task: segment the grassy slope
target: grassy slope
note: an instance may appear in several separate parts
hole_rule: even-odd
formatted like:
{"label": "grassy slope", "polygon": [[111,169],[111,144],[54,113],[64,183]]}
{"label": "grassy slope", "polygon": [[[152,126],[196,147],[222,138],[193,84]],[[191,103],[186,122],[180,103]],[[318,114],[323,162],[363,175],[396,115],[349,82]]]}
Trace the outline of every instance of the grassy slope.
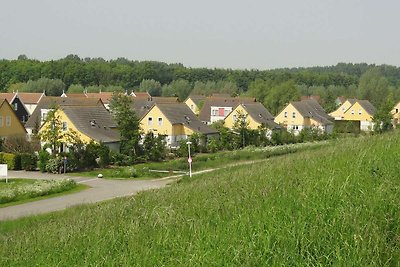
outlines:
{"label": "grassy slope", "polygon": [[333,146],[271,159],[265,163],[231,168],[199,176],[192,181],[184,180],[176,185],[161,190],[143,193],[135,197],[120,199],[96,205],[78,207],[61,212],[0,224],[0,266],[25,265],[106,265],[177,266],[204,265],[208,266],[235,265],[243,266],[290,265],[305,266],[309,265],[372,266],[380,265],[396,266],[400,260],[400,187],[400,166],[397,161],[400,144],[399,132],[391,135],[341,141]]}

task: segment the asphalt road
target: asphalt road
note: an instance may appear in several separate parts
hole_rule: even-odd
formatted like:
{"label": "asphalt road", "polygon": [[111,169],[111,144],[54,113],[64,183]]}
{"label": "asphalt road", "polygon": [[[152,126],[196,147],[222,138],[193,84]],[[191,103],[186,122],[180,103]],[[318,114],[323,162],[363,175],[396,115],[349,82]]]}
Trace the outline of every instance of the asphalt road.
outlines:
{"label": "asphalt road", "polygon": [[119,197],[133,195],[141,191],[160,188],[165,186],[176,178],[176,176],[168,179],[142,180],[109,180],[96,178],[80,177],[70,177],[66,175],[49,174],[37,172],[15,171],[8,171],[8,176],[15,178],[46,179],[54,179],[69,178],[73,179],[78,183],[86,184],[92,188],[75,193],[26,203],[18,205],[0,208],[0,220],[7,220],[14,219],[31,215],[35,215],[65,209],[77,205],[97,202]]}

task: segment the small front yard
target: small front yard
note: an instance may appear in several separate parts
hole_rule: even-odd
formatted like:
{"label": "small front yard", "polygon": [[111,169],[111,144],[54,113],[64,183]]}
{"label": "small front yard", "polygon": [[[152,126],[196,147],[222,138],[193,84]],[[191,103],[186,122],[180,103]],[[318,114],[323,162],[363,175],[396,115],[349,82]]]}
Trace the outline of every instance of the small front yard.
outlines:
{"label": "small front yard", "polygon": [[58,196],[62,194],[75,192],[88,188],[84,185],[78,185],[74,180],[70,179],[48,180],[22,179],[12,178],[8,179],[8,183],[6,183],[5,179],[0,180],[0,208],[6,206],[19,204],[30,201],[42,199],[48,197]]}

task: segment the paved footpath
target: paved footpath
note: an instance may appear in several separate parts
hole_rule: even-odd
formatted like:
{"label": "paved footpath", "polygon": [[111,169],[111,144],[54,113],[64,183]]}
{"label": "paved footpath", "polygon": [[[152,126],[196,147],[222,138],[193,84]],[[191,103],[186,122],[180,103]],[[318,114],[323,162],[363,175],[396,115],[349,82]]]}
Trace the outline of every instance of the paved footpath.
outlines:
{"label": "paved footpath", "polygon": [[[134,195],[141,191],[161,188],[183,176],[177,175],[158,179],[148,180],[119,180],[115,179],[111,180],[97,178],[68,176],[63,174],[52,174],[36,172],[18,171],[8,171],[8,176],[14,178],[45,179],[56,179],[69,178],[74,180],[78,183],[86,184],[92,188],[75,193],[26,203],[18,205],[0,208],[0,221],[5,220],[9,220],[27,216],[40,214],[65,209],[76,205],[92,203],[103,201],[119,197]],[[193,172],[193,175],[209,172],[219,169],[241,165],[253,164],[258,162],[262,162],[269,159],[258,160],[229,164],[223,167]]]}
{"label": "paved footpath", "polygon": [[75,193],[26,203],[18,205],[0,208],[0,220],[5,220],[14,219],[26,216],[39,214],[53,211],[62,210],[75,205],[93,203],[119,197],[134,195],[140,191],[160,188],[165,186],[179,176],[167,178],[169,179],[141,180],[111,180],[95,178],[81,177],[71,177],[64,175],[47,174],[38,172],[14,171],[8,171],[8,176],[15,178],[46,179],[54,179],[69,178],[73,179],[78,183],[86,184],[91,187],[91,188]]}

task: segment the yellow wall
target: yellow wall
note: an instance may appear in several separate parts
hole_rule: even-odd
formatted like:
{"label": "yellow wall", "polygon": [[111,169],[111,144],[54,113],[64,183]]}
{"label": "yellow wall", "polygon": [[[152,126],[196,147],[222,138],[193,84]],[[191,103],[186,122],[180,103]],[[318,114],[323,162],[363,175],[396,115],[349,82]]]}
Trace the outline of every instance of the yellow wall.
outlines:
{"label": "yellow wall", "polygon": [[[343,120],[356,121],[372,121],[373,118],[372,115],[368,114],[357,101],[353,106],[352,106],[344,113]],[[359,114],[359,111],[361,111],[361,114]]]}
{"label": "yellow wall", "polygon": [[195,102],[190,98],[188,98],[185,102],[185,103],[192,111],[194,113],[197,115],[199,114],[199,109]]}
{"label": "yellow wall", "polygon": [[[174,125],[174,127],[171,123],[156,105],[140,120],[140,126],[144,133],[148,133],[148,132],[152,131],[156,134],[172,136],[173,135],[181,135],[185,134],[184,126],[180,125]],[[152,119],[152,125],[148,125],[148,120],[150,116]],[[158,118],[162,118],[162,125],[158,125]]]}
{"label": "yellow wall", "polygon": [[[289,104],[284,110],[275,117],[275,123],[280,124],[285,126],[290,125],[310,125],[310,120],[305,120],[304,118],[297,110],[292,104]],[[295,113],[295,118],[292,118],[292,115],[294,111]],[[287,118],[284,117],[285,112],[287,112]]]}
{"label": "yellow wall", "polygon": [[[235,122],[233,118],[235,114],[237,118],[239,115],[240,114],[248,114],[246,110],[244,109],[242,105],[239,105],[224,119],[224,126],[230,129],[231,129],[235,126],[234,125]],[[249,114],[246,119],[247,122],[249,123],[248,128],[251,129],[258,129],[258,128],[261,124],[257,122],[256,122]]]}
{"label": "yellow wall", "polygon": [[[68,130],[63,133],[65,133],[72,132],[70,131],[75,131],[78,135],[81,141],[85,143],[88,143],[93,140],[92,139],[83,133],[79,131],[78,130],[72,122],[65,114],[62,110],[57,110],[55,115],[60,117],[60,121],[63,122],[67,122],[67,126]],[[39,135],[44,129],[48,129],[48,128],[50,125],[49,121],[48,123],[47,121],[41,128],[39,131]],[[62,142],[66,142],[65,138],[61,139],[63,140],[59,140]]]}
{"label": "yellow wall", "polygon": [[392,110],[391,113],[393,117],[394,120],[395,118],[395,121],[397,124],[400,120],[400,102],[396,104]]}
{"label": "yellow wall", "polygon": [[[0,115],[2,118],[2,125],[0,125],[0,135],[1,137],[14,136],[19,136],[26,135],[26,132],[24,126],[23,126],[14,112],[11,106],[5,101],[2,102],[4,103],[0,103]],[[7,126],[6,121],[8,116],[11,120],[11,122],[10,126]]]}
{"label": "yellow wall", "polygon": [[329,115],[335,118],[336,119],[345,117],[344,116],[344,114],[347,109],[351,107],[352,104],[347,100],[338,108],[338,109],[331,113]]}

